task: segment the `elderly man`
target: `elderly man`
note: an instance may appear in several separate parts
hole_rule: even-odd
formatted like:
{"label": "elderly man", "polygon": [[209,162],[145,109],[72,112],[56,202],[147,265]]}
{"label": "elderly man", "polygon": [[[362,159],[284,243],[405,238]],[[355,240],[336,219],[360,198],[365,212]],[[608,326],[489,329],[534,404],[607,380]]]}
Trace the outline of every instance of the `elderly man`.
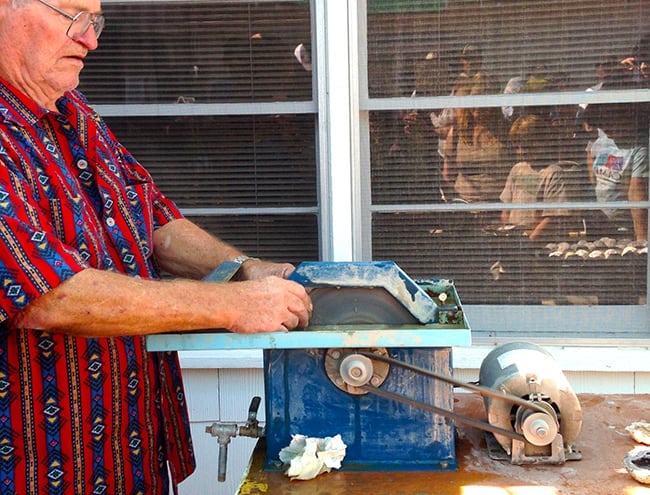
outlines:
{"label": "elderly man", "polygon": [[[306,325],[312,308],[304,287],[285,279],[294,267],[245,258],[239,250],[215,238],[182,217],[175,205],[159,191],[146,171],[124,148],[75,88],[87,54],[96,48],[104,23],[99,0],[0,0],[0,242],[0,493],[5,494],[166,494],[178,483],[193,471],[193,458],[179,365],[175,353],[146,353],[144,334],[215,327],[243,333],[287,330]],[[219,284],[199,281],[222,262],[237,258],[242,262],[238,282]],[[160,269],[182,278],[161,282]]]}

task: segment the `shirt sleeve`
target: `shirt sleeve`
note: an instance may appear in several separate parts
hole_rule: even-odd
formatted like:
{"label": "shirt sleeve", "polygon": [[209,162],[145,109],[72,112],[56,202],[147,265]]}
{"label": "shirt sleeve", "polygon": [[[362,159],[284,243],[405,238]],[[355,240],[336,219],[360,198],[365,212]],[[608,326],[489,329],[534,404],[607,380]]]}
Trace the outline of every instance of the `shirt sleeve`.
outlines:
{"label": "shirt sleeve", "polygon": [[61,242],[56,235],[48,216],[39,205],[39,198],[34,197],[24,178],[19,175],[12,166],[7,155],[0,154],[0,251],[0,274],[2,286],[0,290],[0,321],[5,321],[23,309],[31,302],[87,267],[79,252]]}

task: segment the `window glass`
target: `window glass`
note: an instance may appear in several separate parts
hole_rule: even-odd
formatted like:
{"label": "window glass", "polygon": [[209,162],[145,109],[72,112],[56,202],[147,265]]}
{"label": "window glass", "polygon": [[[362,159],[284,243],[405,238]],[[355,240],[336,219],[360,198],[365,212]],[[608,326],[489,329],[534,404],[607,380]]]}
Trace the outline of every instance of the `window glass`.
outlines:
{"label": "window glass", "polygon": [[618,238],[581,236],[576,232],[551,242],[533,243],[520,235],[474,230],[476,212],[444,212],[431,213],[374,213],[372,222],[374,259],[394,259],[411,277],[427,279],[434,278],[453,279],[463,303],[504,305],[517,304],[543,304],[550,305],[583,304],[589,305],[600,304],[636,305],[645,303],[647,291],[647,257],[634,242]]}
{"label": "window glass", "polygon": [[[295,113],[294,101],[313,102],[311,68],[311,13],[309,1],[106,1],[101,5],[107,20],[98,49],[88,56],[79,87],[93,105],[106,105],[100,111],[121,142],[151,173],[161,190],[178,204],[188,218],[254,256],[289,262],[318,259],[319,249],[315,113]],[[236,114],[222,104],[236,103]],[[273,113],[269,113],[269,106],[259,107],[258,103],[273,103]]]}
{"label": "window glass", "polygon": [[[571,1],[528,2],[464,1],[427,2],[369,0],[367,22],[370,203],[373,259],[395,259],[411,276],[453,278],[465,304],[596,304],[639,305],[647,302],[648,152],[648,68],[650,38],[646,20],[650,12],[650,1],[620,3]],[[581,97],[589,92],[603,97],[585,102]]]}
{"label": "window glass", "polygon": [[283,114],[267,116],[152,117],[108,118],[107,122],[126,147],[151,172],[160,188],[182,208],[316,207],[316,175],[314,141],[314,116]]}
{"label": "window glass", "polygon": [[[189,218],[216,235],[236,245],[249,254],[264,258],[294,262],[318,259],[319,246],[317,216],[314,212],[317,205],[314,139],[314,116],[283,114],[268,116],[155,117],[106,118],[107,122],[122,142],[147,168],[162,191],[188,213]],[[275,215],[245,214],[249,208],[275,209]],[[226,216],[218,212],[224,208],[241,210],[241,214]],[[212,215],[191,213],[195,210],[212,211]],[[282,214],[282,208],[291,208],[296,213]]]}
{"label": "window glass", "polygon": [[276,215],[247,215],[205,216],[193,215],[188,218],[210,232],[217,234],[237,246],[249,255],[280,262],[288,262],[296,265],[303,261],[315,261],[319,259],[319,244],[317,216],[308,214],[280,214]]}
{"label": "window glass", "polygon": [[310,29],[309,2],[208,2],[180,1],[158,2],[138,1],[134,2],[105,2],[106,27],[102,35],[99,49],[91,54],[83,74],[81,88],[94,103],[210,102],[311,100]]}
{"label": "window glass", "polygon": [[497,81],[498,92],[502,92],[512,77],[531,78],[528,91],[563,89],[583,90],[598,83],[596,64],[611,58],[618,61],[631,54],[640,37],[649,31],[647,20],[650,13],[650,3],[645,0],[614,2],[603,0],[549,0],[541,2],[522,0],[499,1],[495,0],[450,0],[432,1],[410,0],[368,0],[367,38],[368,56],[368,84],[370,97],[410,96],[419,84],[426,94],[448,95],[454,82],[462,72],[486,71]]}

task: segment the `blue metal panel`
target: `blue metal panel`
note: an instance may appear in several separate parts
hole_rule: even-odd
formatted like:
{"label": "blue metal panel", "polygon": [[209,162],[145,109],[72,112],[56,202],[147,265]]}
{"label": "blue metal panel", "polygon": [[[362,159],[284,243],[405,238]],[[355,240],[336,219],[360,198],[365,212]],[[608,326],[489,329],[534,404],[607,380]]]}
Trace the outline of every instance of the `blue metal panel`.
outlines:
{"label": "blue metal panel", "polygon": [[276,349],[358,347],[426,347],[449,346],[471,346],[470,330],[466,328],[452,328],[436,324],[429,325],[394,326],[386,327],[377,324],[365,329],[363,325],[353,325],[337,326],[335,330],[277,332],[257,334],[235,334],[230,332],[218,331],[207,333],[161,334],[147,337],[147,350],[151,351],[243,349]]}
{"label": "blue metal panel", "polygon": [[[264,352],[266,400],[266,424],[267,468],[277,468],[278,451],[290,443],[292,434],[322,437],[340,434],[348,447],[342,468],[346,470],[447,470],[456,469],[453,421],[417,408],[371,395],[350,395],[336,387],[329,379],[324,369],[324,350],[268,350]],[[393,367],[381,388],[447,410],[453,410],[452,385],[418,375],[398,367]],[[401,361],[448,375],[452,373],[451,348],[420,348],[416,349],[389,349],[390,356]]]}

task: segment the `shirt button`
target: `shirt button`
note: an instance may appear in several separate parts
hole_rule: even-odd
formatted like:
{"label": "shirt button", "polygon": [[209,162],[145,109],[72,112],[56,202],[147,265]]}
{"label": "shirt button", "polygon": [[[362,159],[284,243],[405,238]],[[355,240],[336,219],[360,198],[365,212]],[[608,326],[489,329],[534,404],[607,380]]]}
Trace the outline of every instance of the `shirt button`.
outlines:
{"label": "shirt button", "polygon": [[116,226],[115,225],[116,223],[114,219],[115,218],[109,217],[106,220],[106,224],[110,227]]}
{"label": "shirt button", "polygon": [[82,170],[84,170],[88,167],[88,163],[85,159],[81,159],[77,161],[77,167]]}

